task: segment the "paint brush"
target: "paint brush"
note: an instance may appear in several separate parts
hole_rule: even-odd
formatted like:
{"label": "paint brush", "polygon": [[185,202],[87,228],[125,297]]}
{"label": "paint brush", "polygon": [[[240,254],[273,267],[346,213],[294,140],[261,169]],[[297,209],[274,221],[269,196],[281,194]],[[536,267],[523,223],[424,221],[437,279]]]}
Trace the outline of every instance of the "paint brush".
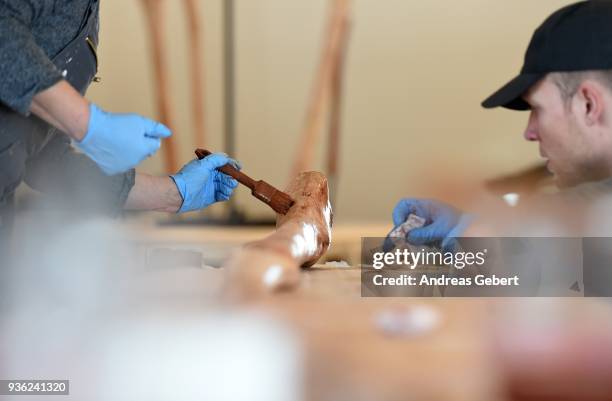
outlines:
{"label": "paint brush", "polygon": [[[276,213],[284,215],[286,214],[294,203],[294,200],[288,195],[262,180],[256,181],[229,164],[227,164],[217,169],[221,172],[232,177],[242,184],[250,188],[253,196],[270,206]],[[198,158],[202,159],[213,153],[204,149],[196,149],[195,153]]]}

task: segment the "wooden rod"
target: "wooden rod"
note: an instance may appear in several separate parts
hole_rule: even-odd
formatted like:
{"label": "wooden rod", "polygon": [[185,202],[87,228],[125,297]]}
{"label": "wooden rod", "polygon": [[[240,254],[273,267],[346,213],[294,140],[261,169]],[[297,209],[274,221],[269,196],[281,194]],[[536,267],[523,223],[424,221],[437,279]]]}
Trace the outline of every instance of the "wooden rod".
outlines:
{"label": "wooden rod", "polygon": [[184,0],[184,9],[188,27],[189,52],[191,83],[190,81],[191,92],[193,129],[194,129],[193,135],[195,147],[200,148],[205,148],[207,140],[206,125],[205,92],[204,86],[205,84],[204,50],[202,40],[202,26],[200,13],[195,0]]}
{"label": "wooden rod", "polygon": [[141,0],[145,13],[151,48],[155,81],[154,90],[156,94],[157,112],[159,120],[173,131],[174,135],[163,141],[165,168],[166,172],[174,172],[178,170],[176,154],[176,133],[174,129],[174,115],[170,95],[169,80],[163,36],[165,18],[163,14],[163,7],[166,0]]}
{"label": "wooden rod", "polygon": [[311,168],[313,162],[316,143],[323,126],[325,117],[325,107],[329,100],[331,78],[333,70],[334,58],[341,44],[342,36],[347,24],[350,0],[332,0],[327,31],[324,41],[318,70],[312,90],[307,112],[305,124],[297,148],[290,179]]}
{"label": "wooden rod", "polygon": [[331,203],[335,208],[339,173],[340,144],[341,128],[343,87],[345,71],[344,68],[345,62],[351,30],[350,20],[346,28],[343,32],[341,43],[336,54],[333,69],[331,87],[331,98],[328,137],[327,162],[327,171],[330,190],[330,199]]}

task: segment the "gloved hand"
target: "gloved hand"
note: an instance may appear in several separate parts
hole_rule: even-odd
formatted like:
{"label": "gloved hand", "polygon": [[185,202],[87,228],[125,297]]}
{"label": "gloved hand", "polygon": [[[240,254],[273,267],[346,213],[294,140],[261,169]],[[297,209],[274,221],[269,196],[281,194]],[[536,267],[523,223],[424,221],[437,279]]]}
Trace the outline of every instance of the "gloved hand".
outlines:
{"label": "gloved hand", "polygon": [[410,214],[414,214],[427,220],[426,225],[422,227],[411,230],[407,235],[408,242],[415,245],[437,244],[441,246],[442,250],[446,252],[452,252],[458,249],[458,244],[456,240],[465,230],[471,221],[471,216],[461,213],[453,207],[434,200],[407,199],[403,199],[396,206],[393,211],[393,221],[396,227],[405,222]]}
{"label": "gloved hand", "polygon": [[238,169],[241,168],[238,162],[221,153],[214,153],[200,160],[195,159],[188,163],[176,174],[171,176],[175,183],[183,199],[182,205],[178,211],[180,213],[202,209],[216,202],[228,200],[239,183],[234,179],[216,169],[229,163]]}
{"label": "gloved hand", "polygon": [[169,129],[162,124],[135,114],[116,114],[103,111],[94,104],[90,104],[90,116],[86,136],[76,145],[98,165],[106,175],[112,175],[123,172],[138,165],[141,161],[155,153],[161,145],[161,139],[169,137],[171,133]]}

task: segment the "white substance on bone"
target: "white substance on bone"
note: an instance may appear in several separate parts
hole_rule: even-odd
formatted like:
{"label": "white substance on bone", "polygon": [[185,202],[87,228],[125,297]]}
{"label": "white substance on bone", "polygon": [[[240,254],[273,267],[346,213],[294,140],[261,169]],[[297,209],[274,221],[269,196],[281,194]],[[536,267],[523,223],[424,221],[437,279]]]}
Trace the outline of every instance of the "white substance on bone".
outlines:
{"label": "white substance on bone", "polygon": [[275,287],[281,280],[283,272],[282,266],[278,265],[272,265],[267,269],[262,278],[263,283],[267,287]]}
{"label": "white substance on bone", "polygon": [[332,237],[332,233],[331,229],[332,225],[332,209],[330,201],[328,200],[327,204],[324,210],[324,216],[328,233],[328,235],[330,243],[331,243]]}
{"label": "white substance on bone", "polygon": [[313,255],[317,252],[318,248],[318,243],[317,239],[318,231],[315,225],[311,224],[303,223],[302,233],[294,235],[291,247],[292,256],[297,259],[305,255],[309,256]]}
{"label": "white substance on bone", "polygon": [[430,307],[423,305],[419,305],[403,310],[384,310],[376,315],[374,320],[375,326],[386,334],[396,336],[420,335],[429,333],[438,328],[441,322],[441,316],[438,311]]}
{"label": "white substance on bone", "polygon": [[508,193],[502,196],[502,197],[508,206],[512,207],[516,207],[520,200],[520,195],[516,193]]}

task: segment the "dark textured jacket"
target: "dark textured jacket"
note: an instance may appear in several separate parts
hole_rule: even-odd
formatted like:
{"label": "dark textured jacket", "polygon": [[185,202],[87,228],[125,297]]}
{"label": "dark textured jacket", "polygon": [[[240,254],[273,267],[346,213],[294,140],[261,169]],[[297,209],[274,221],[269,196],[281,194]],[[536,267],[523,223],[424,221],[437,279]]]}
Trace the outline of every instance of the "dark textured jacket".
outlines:
{"label": "dark textured jacket", "polygon": [[50,87],[62,79],[61,73],[50,60],[58,53],[76,36],[83,24],[89,4],[89,0],[0,0],[0,101],[22,114],[27,114],[33,97],[39,92]]}
{"label": "dark textured jacket", "polygon": [[64,77],[51,60],[74,40],[85,25],[91,0],[0,0],[0,208],[10,200],[17,186],[24,180],[30,187],[45,193],[64,207],[114,215],[121,210],[135,181],[135,170],[113,176],[107,176],[86,156],[73,148],[68,137],[28,112],[33,98],[37,93],[52,86]]}

